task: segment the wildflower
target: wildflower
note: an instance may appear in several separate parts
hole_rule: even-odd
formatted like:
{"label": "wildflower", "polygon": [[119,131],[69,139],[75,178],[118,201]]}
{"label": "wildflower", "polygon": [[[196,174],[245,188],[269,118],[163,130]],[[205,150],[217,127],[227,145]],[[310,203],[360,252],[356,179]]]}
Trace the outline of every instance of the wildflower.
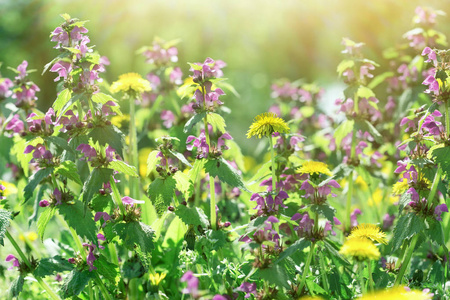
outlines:
{"label": "wildflower", "polygon": [[363,261],[365,260],[372,259],[376,260],[380,257],[380,253],[378,249],[372,241],[366,238],[362,237],[355,238],[347,239],[341,248],[340,253],[347,256],[351,256],[355,259],[359,261]]}
{"label": "wildflower", "polygon": [[422,292],[414,290],[410,290],[408,287],[394,287],[389,289],[378,291],[374,293],[366,295],[358,299],[365,300],[373,300],[377,299],[390,300],[430,300],[433,298],[433,294],[428,292],[430,290],[425,290]]}
{"label": "wildflower", "polygon": [[132,197],[126,196],[122,198],[122,203],[126,205],[130,205],[133,206],[135,204],[141,204],[146,202],[142,200],[137,200],[130,198]]}
{"label": "wildflower", "polygon": [[409,187],[407,178],[403,178],[397,182],[393,185],[393,194],[399,196],[404,194],[408,189],[408,187]]}
{"label": "wildflower", "polygon": [[20,266],[19,261],[14,255],[10,254],[6,257],[5,261],[8,262],[12,261],[13,263],[13,265],[12,266],[8,268],[8,270],[12,270],[14,267],[18,267],[19,268]]}
{"label": "wildflower", "polygon": [[350,219],[351,227],[354,227],[358,225],[357,216],[362,214],[361,210],[357,208],[356,209],[355,208],[351,214]]}
{"label": "wildflower", "polygon": [[83,246],[88,248],[88,254],[86,258],[86,263],[89,267],[89,271],[92,272],[92,271],[98,269],[93,265],[95,260],[97,260],[97,259],[93,253],[96,248],[97,247],[93,244],[91,244],[83,243]]}
{"label": "wildflower", "polygon": [[386,238],[386,234],[377,226],[373,224],[361,224],[354,228],[353,228],[351,233],[348,237],[348,239],[358,238],[362,237],[370,239],[376,241],[380,243],[387,244]]}
{"label": "wildflower", "polygon": [[386,213],[383,218],[383,230],[389,230],[392,226],[395,219],[395,215],[393,214]]}
{"label": "wildflower", "polygon": [[0,183],[0,200],[2,200],[6,198],[4,195],[4,192],[6,188]]}
{"label": "wildflower", "polygon": [[244,297],[247,298],[249,298],[251,294],[255,295],[256,297],[256,287],[257,289],[256,283],[243,282],[241,285],[240,287],[239,285],[238,291],[242,291],[242,292],[246,293]]}
{"label": "wildflower", "polygon": [[289,127],[283,119],[279,118],[276,114],[272,113],[264,113],[257,116],[254,120],[253,124],[251,125],[247,134],[247,138],[251,138],[252,136],[256,136],[260,138],[264,136],[270,137],[274,132],[283,133],[289,133],[290,129]]}
{"label": "wildflower", "polygon": [[13,87],[13,82],[8,78],[0,78],[0,100],[6,98],[10,97],[12,94],[12,90],[11,92],[10,88]]}
{"label": "wildflower", "polygon": [[441,216],[443,212],[448,212],[448,208],[446,204],[439,204],[441,205],[437,205],[434,211],[434,215],[437,221],[442,221],[442,217]]}
{"label": "wildflower", "polygon": [[165,273],[157,273],[153,274],[149,274],[149,279],[152,285],[154,286],[158,286],[162,280],[166,277],[167,274]]}
{"label": "wildflower", "polygon": [[11,120],[7,123],[5,129],[9,131],[10,130],[14,132],[15,133],[19,133],[23,131],[24,129],[24,123],[20,120],[20,116],[17,114],[15,114]]}
{"label": "wildflower", "polygon": [[197,277],[195,277],[192,271],[188,271],[181,277],[180,281],[182,282],[186,282],[187,283],[187,287],[182,290],[183,295],[184,294],[189,294],[196,299],[199,295],[198,287],[199,283],[199,281]]}
{"label": "wildflower", "polygon": [[322,174],[326,175],[331,176],[333,175],[326,164],[322,162],[312,161],[308,161],[303,163],[299,170],[300,173],[308,174],[313,177],[316,173],[318,175]]}
{"label": "wildflower", "polygon": [[162,120],[164,121],[163,124],[168,129],[172,127],[175,120],[175,116],[172,111],[168,110],[163,110],[160,115],[161,119]]}
{"label": "wildflower", "polygon": [[25,241],[27,240],[31,242],[35,241],[38,237],[37,233],[32,231],[33,232],[28,232],[24,235],[25,234],[21,234],[20,233],[19,238],[21,241]]}
{"label": "wildflower", "polygon": [[142,78],[140,74],[134,73],[127,73],[119,76],[119,80],[112,83],[110,90],[112,93],[116,93],[120,92],[140,94],[147,91],[151,91],[150,82]]}

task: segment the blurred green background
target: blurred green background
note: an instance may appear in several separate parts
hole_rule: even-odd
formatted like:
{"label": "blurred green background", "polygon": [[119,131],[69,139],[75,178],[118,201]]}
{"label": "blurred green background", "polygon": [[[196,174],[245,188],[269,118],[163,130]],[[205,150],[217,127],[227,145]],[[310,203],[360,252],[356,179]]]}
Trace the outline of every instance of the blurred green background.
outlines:
{"label": "blurred green background", "polygon": [[[412,19],[415,7],[421,5],[447,11],[450,1],[416,1],[380,0],[374,1],[338,0],[301,1],[229,0],[216,1],[194,0],[185,1],[179,0],[152,1],[136,0],[57,1],[43,0],[0,0],[0,59],[3,63],[1,70],[3,76],[14,77],[6,66],[15,67],[25,59],[29,61],[29,68],[39,70],[31,76],[41,89],[39,96],[39,108],[46,110],[56,97],[54,75],[49,73],[40,76],[43,66],[58,54],[49,38],[50,32],[62,22],[60,14],[65,13],[82,20],[90,20],[87,26],[92,45],[96,45],[100,54],[108,57],[111,63],[103,77],[110,82],[123,73],[133,71],[146,75],[148,68],[143,57],[136,55],[134,51],[145,45],[150,45],[155,35],[167,40],[180,38],[179,51],[179,64],[185,76],[189,75],[187,62],[203,61],[207,57],[224,60],[228,65],[224,70],[225,76],[241,95],[239,99],[231,94],[225,96],[224,101],[232,110],[232,114],[226,117],[229,131],[245,150],[254,147],[254,142],[246,140],[245,134],[254,116],[267,110],[270,104],[270,86],[273,80],[283,77],[293,80],[303,78],[310,82],[315,81],[326,89],[325,100],[331,101],[341,96],[339,82],[336,76],[336,66],[341,59],[342,37],[366,43],[365,55],[369,58],[382,63],[382,50],[404,41],[402,34],[413,27]],[[450,26],[450,18],[438,17],[438,30],[446,33]]]}

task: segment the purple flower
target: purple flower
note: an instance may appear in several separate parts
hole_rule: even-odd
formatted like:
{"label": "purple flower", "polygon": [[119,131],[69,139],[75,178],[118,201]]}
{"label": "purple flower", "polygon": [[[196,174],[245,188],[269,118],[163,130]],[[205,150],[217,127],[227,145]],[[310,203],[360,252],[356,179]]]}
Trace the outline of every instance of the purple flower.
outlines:
{"label": "purple flower", "polygon": [[100,244],[100,241],[106,241],[106,239],[104,235],[100,233],[97,234],[98,241],[98,245],[99,249],[105,249],[105,247]]}
{"label": "purple flower", "polygon": [[435,78],[433,75],[430,75],[421,83],[428,86],[428,89],[424,91],[426,92],[424,93],[429,93],[434,92],[435,96],[439,95],[439,83]]}
{"label": "purple flower", "polygon": [[14,255],[10,254],[6,257],[5,261],[8,262],[12,261],[13,265],[12,266],[8,268],[8,270],[12,270],[14,267],[18,267],[19,269],[20,265],[18,260]]}
{"label": "purple flower", "polygon": [[388,230],[391,228],[395,219],[395,215],[393,214],[386,213],[383,218],[383,230],[387,231]]}
{"label": "purple flower", "polygon": [[228,298],[218,294],[216,295],[211,299],[214,300],[228,300]]}
{"label": "purple flower", "polygon": [[239,288],[238,289],[238,290],[243,292],[246,293],[245,296],[245,298],[249,298],[251,294],[255,295],[256,297],[256,283],[243,282]]}
{"label": "purple flower", "polygon": [[170,82],[176,85],[178,85],[182,84],[182,76],[183,74],[180,68],[179,67],[175,67],[170,74],[169,77]]}
{"label": "purple flower", "polygon": [[355,227],[358,226],[357,216],[362,214],[361,210],[357,208],[356,210],[355,208],[351,214],[350,219],[351,227]]}
{"label": "purple flower", "polygon": [[55,63],[50,70],[52,72],[57,72],[59,76],[54,79],[55,82],[59,80],[62,76],[66,81],[67,77],[72,70],[72,64],[69,62],[64,61],[60,61],[56,63]]}
{"label": "purple flower", "polygon": [[82,243],[84,244],[81,244],[85,247],[87,247],[89,252],[86,258],[86,263],[89,267],[89,271],[92,272],[92,271],[98,269],[93,265],[95,260],[97,260],[97,259],[93,253],[96,248],[97,247],[93,244]]}
{"label": "purple flower", "polygon": [[11,92],[10,88],[13,87],[13,83],[10,79],[6,78],[0,78],[0,99],[10,97],[12,94],[12,90]]}
{"label": "purple flower", "polygon": [[87,144],[80,144],[76,149],[77,151],[81,151],[84,155],[84,158],[80,158],[80,160],[83,160],[90,161],[97,157],[97,153],[95,149],[89,145]]}
{"label": "purple flower", "polygon": [[175,120],[175,116],[172,111],[168,110],[163,110],[160,116],[163,121],[164,121],[163,124],[166,128],[170,128],[172,127]]}
{"label": "purple flower", "polygon": [[130,205],[133,206],[135,204],[141,204],[146,202],[142,200],[137,200],[130,198],[132,197],[126,196],[122,198],[122,203],[126,205]]}
{"label": "purple flower", "polygon": [[184,294],[189,294],[196,299],[199,295],[198,287],[199,283],[199,281],[197,277],[195,277],[192,271],[188,271],[181,277],[180,281],[182,282],[186,282],[187,283],[187,287],[182,290],[183,295]]}
{"label": "purple flower", "polygon": [[202,130],[198,138],[194,136],[188,136],[186,143],[187,144],[186,148],[188,151],[192,151],[193,147],[196,147],[199,152],[200,150],[200,153],[197,158],[207,158],[209,153],[209,147],[206,141],[205,131],[203,130]]}
{"label": "purple flower", "polygon": [[200,82],[206,80],[210,78],[218,78],[223,76],[223,72],[221,69],[226,66],[226,63],[220,60],[215,61],[211,58],[207,58],[204,62],[205,63],[194,63],[194,65],[202,66],[200,70],[195,70],[192,66],[190,69],[191,72],[193,72],[193,76],[194,81]]}
{"label": "purple flower", "polygon": [[434,212],[434,217],[435,215],[436,220],[441,221],[443,221],[442,220],[441,216],[443,212],[448,212],[448,208],[446,204],[439,204],[441,205],[437,205]]}
{"label": "purple flower", "polygon": [[4,192],[6,188],[1,184],[0,185],[0,200],[6,199],[5,198],[5,196],[3,196]]}
{"label": "purple flower", "polygon": [[437,61],[436,52],[429,47],[425,47],[421,55],[423,56],[427,55],[428,57],[428,59],[424,62],[433,62],[433,63],[436,67],[437,63]]}
{"label": "purple flower", "polygon": [[20,116],[17,114],[15,114],[11,120],[7,123],[5,129],[7,130],[11,130],[15,133],[19,133],[23,131],[24,129],[24,123],[20,120]]}
{"label": "purple flower", "polygon": [[44,199],[40,201],[39,204],[40,207],[47,207],[51,204],[50,203],[48,200]]}

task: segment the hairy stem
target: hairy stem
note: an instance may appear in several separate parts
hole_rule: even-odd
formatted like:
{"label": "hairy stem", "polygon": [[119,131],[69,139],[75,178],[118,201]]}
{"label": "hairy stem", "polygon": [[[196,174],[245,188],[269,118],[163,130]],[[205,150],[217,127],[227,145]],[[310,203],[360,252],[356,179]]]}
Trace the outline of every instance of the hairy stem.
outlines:
{"label": "hairy stem", "polygon": [[310,266],[314,252],[315,243],[313,242],[310,248],[310,253],[309,251],[307,259],[306,261],[304,270],[302,276],[301,282],[298,290],[299,290],[301,294],[306,281],[306,278],[310,270]]}
{"label": "hairy stem", "polygon": [[399,272],[397,276],[395,281],[394,286],[398,286],[400,285],[405,272],[408,267],[416,244],[419,236],[419,234],[415,234],[412,239],[409,247],[407,251],[403,261]]}
{"label": "hairy stem", "polygon": [[277,189],[276,184],[276,174],[275,161],[275,157],[272,136],[268,136],[269,140],[271,155],[272,174],[272,192],[275,193],[276,193]]}
{"label": "hairy stem", "polygon": [[[129,140],[129,157],[131,165],[135,167],[139,171],[138,149],[137,138],[136,126],[135,121],[135,102],[134,98],[130,98],[130,117]],[[129,178],[130,190],[130,194],[132,198],[139,199],[141,198],[140,193],[139,181],[139,177],[135,178],[130,176]]]}
{"label": "hairy stem", "polygon": [[363,272],[364,268],[364,264],[363,262],[359,262],[358,265],[359,280],[360,282],[361,292],[363,295],[367,293],[364,281]]}
{"label": "hairy stem", "polygon": [[374,290],[374,283],[372,274],[372,270],[371,265],[372,261],[370,259],[368,262],[367,260],[368,269],[369,279],[369,283],[370,291],[373,292]]}

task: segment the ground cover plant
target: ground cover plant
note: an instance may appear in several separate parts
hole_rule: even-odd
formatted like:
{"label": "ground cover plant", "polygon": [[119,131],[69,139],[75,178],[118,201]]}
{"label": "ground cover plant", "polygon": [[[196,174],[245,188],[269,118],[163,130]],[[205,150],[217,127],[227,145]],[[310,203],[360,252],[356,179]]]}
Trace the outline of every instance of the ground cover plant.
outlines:
{"label": "ground cover plant", "polygon": [[[207,57],[203,62],[189,63],[190,74],[182,74],[176,42],[156,38],[152,44],[136,51],[148,65],[148,74],[126,73],[110,84],[101,78],[112,62],[95,50],[89,38],[88,23],[62,13],[62,22],[50,35],[55,58],[45,66],[29,66],[27,61],[12,69],[16,74],[15,78],[0,77],[0,241],[3,264],[0,274],[5,297],[24,299],[293,299],[445,299],[450,295],[447,282],[448,274],[450,219],[447,206],[450,165],[450,66],[445,35],[437,30],[436,21],[443,13],[429,8],[418,7],[414,18],[416,27],[404,34],[404,42],[385,50],[383,62],[376,62],[365,56],[364,44],[344,37],[341,63],[337,67],[337,75],[347,85],[342,95],[336,95],[336,115],[326,115],[321,97],[324,89],[313,83],[282,79],[272,84],[273,105],[257,116],[242,132],[267,154],[260,165],[243,155],[238,144],[227,131],[227,116],[233,113],[227,106],[226,97],[239,98],[239,94],[226,79],[227,62]],[[46,112],[38,111],[39,88],[31,79],[49,71],[58,83],[58,96]],[[376,70],[384,63],[391,71],[381,73]]]}

